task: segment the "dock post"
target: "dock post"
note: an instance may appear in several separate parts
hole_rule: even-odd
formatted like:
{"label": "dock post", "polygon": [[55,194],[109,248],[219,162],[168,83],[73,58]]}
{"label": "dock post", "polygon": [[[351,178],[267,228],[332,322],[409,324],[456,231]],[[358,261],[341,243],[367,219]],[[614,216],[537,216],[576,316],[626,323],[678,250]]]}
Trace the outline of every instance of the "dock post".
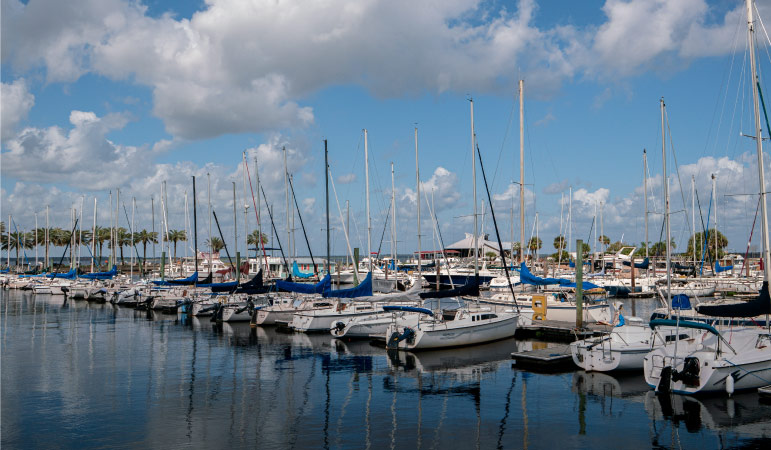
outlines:
{"label": "dock post", "polygon": [[576,328],[583,328],[583,288],[582,284],[583,268],[583,243],[581,239],[578,239],[576,245]]}
{"label": "dock post", "polygon": [[240,256],[240,252],[236,252],[236,279],[240,284],[240,279],[241,273],[240,269],[241,263]]}
{"label": "dock post", "polygon": [[165,259],[166,253],[164,252],[162,252],[162,256],[160,264],[161,278],[161,280],[165,280]]}

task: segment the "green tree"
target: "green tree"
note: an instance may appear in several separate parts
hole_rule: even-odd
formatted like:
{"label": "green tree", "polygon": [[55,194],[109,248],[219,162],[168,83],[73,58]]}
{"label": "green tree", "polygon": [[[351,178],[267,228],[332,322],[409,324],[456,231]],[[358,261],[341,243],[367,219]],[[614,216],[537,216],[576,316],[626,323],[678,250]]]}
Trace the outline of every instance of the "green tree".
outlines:
{"label": "green tree", "polygon": [[632,245],[624,243],[620,241],[613,242],[615,243],[610,244],[606,251],[609,253],[614,253],[618,252],[621,248],[625,247],[629,247]]}
{"label": "green tree", "polygon": [[128,230],[123,227],[119,227],[117,230],[117,242],[118,248],[120,255],[121,265],[125,264],[124,259],[124,253],[123,249],[127,246],[130,247],[133,245],[132,238],[132,234]]}
{"label": "green tree", "polygon": [[542,241],[540,238],[536,237],[532,237],[528,243],[528,247],[527,248],[531,251],[536,251],[542,248]]}
{"label": "green tree", "polygon": [[[714,261],[716,253],[718,258],[722,258],[725,254],[724,250],[728,243],[727,238],[719,231],[715,231],[715,229],[708,229],[706,235],[707,256],[709,261]],[[705,244],[704,232],[698,232],[689,239],[685,254],[690,257],[694,254],[694,239],[695,241],[696,259],[702,259],[702,248]],[[717,236],[717,253],[716,250],[715,236]]]}
{"label": "green tree", "polygon": [[211,241],[207,239],[205,243],[205,246],[212,249],[213,252],[219,252],[223,247],[224,249],[224,244],[222,240],[217,237],[213,237],[212,236]]}
{"label": "green tree", "polygon": [[96,226],[95,241],[98,246],[98,250],[97,255],[93,255],[97,258],[97,265],[101,265],[101,259],[103,255],[103,246],[105,242],[111,240],[111,228]]}
{"label": "green tree", "polygon": [[259,242],[259,234],[260,234],[259,230],[253,230],[247,237],[247,244],[255,245],[264,244],[269,242],[269,240],[268,236],[264,233],[262,233],[262,240],[263,241]]}
{"label": "green tree", "polygon": [[496,258],[497,254],[497,253],[490,251],[489,251],[485,253],[485,257],[492,260]]}
{"label": "green tree", "polygon": [[555,238],[553,244],[554,248],[558,251],[557,254],[560,250],[564,250],[566,247],[566,241],[564,237],[565,236],[560,235]]}
{"label": "green tree", "polygon": [[610,244],[611,241],[610,238],[605,235],[602,235],[598,237],[598,242],[601,244],[606,246]]}
{"label": "green tree", "polygon": [[19,255],[20,250],[33,248],[33,239],[31,239],[28,233],[20,232],[10,232],[10,241],[6,235],[2,242],[2,250],[6,250],[10,253],[11,248],[15,250],[16,259],[16,265],[20,266]]}
{"label": "green tree", "polygon": [[166,235],[166,241],[173,243],[173,258],[176,259],[177,257],[177,243],[182,240],[183,242],[187,240],[186,233],[184,230],[170,230]]}
{"label": "green tree", "polygon": [[158,232],[150,232],[146,230],[142,230],[134,234],[134,242],[142,243],[143,247],[143,260],[146,261],[147,257],[147,247],[148,243],[158,243]]}
{"label": "green tree", "polygon": [[[660,241],[653,244],[650,249],[649,253],[655,256],[661,256],[666,255],[666,241]],[[676,247],[675,241],[672,237],[670,244],[671,249],[675,249]]]}

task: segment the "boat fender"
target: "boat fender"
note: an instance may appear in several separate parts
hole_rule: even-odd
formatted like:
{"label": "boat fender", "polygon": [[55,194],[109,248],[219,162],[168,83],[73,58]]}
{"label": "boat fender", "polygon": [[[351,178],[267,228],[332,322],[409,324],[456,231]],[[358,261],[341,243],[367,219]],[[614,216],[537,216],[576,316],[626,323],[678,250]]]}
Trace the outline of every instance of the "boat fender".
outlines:
{"label": "boat fender", "polygon": [[731,396],[734,392],[734,387],[735,381],[732,375],[728,375],[726,379],[726,383],[725,388],[728,395]]}

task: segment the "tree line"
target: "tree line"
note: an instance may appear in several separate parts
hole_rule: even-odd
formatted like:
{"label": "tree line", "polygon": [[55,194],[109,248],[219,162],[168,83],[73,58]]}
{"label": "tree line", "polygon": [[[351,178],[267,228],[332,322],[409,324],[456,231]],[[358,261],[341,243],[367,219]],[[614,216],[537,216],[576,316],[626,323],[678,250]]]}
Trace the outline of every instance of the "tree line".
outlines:
{"label": "tree line", "polygon": [[[94,230],[78,230],[73,233],[69,230],[58,228],[48,228],[48,243],[55,247],[65,247],[73,242],[75,246],[83,245],[89,247],[94,243],[96,248],[94,257],[101,260],[105,243],[108,249],[112,249],[113,244],[111,228],[97,226]],[[45,245],[46,228],[39,228],[26,232],[12,231],[9,238],[4,221],[0,223],[0,248],[4,251],[15,251],[17,262],[20,255],[25,249],[32,250],[36,247]],[[148,245],[159,243],[159,232],[144,230],[131,233],[124,227],[117,227],[115,235],[115,245],[119,253],[121,264],[125,264],[124,249],[137,245],[141,245],[143,250],[143,259],[147,259],[147,249]],[[173,246],[173,258],[177,260],[177,249],[178,243],[188,241],[187,234],[184,230],[170,230],[163,236],[165,241],[170,242]],[[203,242],[206,248],[211,247],[215,253],[225,247],[221,238],[213,237],[210,243],[208,238]],[[259,240],[259,231],[255,230],[247,236],[247,244],[257,245]],[[262,232],[262,243],[268,243],[268,237]]]}

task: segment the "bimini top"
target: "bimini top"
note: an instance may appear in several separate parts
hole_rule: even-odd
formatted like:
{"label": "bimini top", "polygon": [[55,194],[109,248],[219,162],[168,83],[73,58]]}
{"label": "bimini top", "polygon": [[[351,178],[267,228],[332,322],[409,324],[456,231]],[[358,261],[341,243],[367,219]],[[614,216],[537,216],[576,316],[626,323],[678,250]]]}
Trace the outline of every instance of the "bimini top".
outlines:
{"label": "bimini top", "polygon": [[677,326],[685,328],[699,329],[704,330],[719,336],[720,334],[714,327],[708,324],[700,322],[690,321],[679,321],[672,319],[654,319],[650,321],[649,326],[653,329],[660,326],[675,327]]}
{"label": "bimini top", "polygon": [[391,311],[397,311],[414,312],[419,313],[426,314],[433,317],[433,312],[430,310],[425,308],[408,306],[396,305],[386,305],[382,307],[384,311],[390,312]]}

